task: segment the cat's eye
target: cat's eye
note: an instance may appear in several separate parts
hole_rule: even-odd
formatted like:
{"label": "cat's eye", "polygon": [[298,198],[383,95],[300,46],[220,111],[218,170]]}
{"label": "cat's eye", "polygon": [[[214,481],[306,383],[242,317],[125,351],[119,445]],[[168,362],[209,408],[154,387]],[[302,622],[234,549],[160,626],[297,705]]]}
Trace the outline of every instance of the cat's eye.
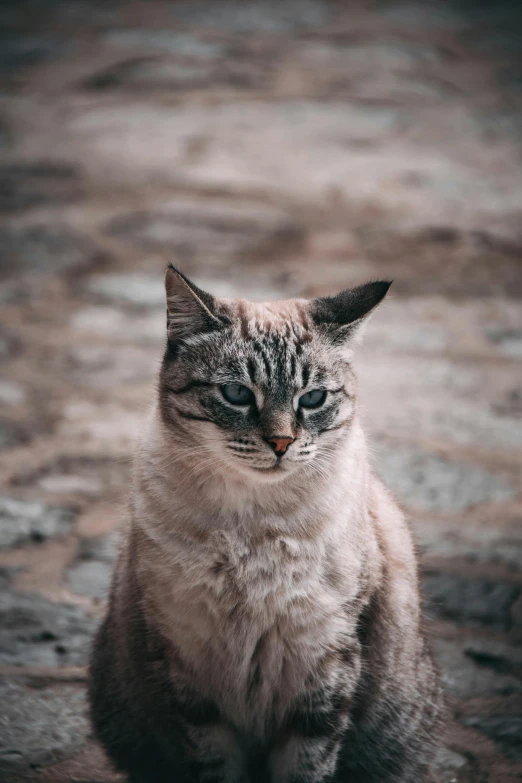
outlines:
{"label": "cat's eye", "polygon": [[234,384],[226,384],[221,387],[221,391],[226,401],[234,405],[243,405],[243,406],[251,404],[254,400],[254,393],[244,385],[232,383]]}
{"label": "cat's eye", "polygon": [[307,408],[317,408],[324,404],[327,394],[325,390],[312,390],[302,395],[299,399],[299,403],[300,407]]}

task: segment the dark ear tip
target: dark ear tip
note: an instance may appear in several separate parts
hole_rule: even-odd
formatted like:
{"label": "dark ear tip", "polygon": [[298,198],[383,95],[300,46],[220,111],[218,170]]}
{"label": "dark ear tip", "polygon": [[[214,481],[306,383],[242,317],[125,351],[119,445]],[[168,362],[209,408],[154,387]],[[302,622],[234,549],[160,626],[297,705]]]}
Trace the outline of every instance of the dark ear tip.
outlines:
{"label": "dark ear tip", "polygon": [[377,280],[367,285],[373,289],[379,301],[381,301],[385,297],[389,290],[393,282],[392,280]]}
{"label": "dark ear tip", "polygon": [[187,285],[193,289],[196,288],[186,276],[176,267],[175,267],[173,263],[169,261],[167,264],[165,271],[165,277],[168,281],[169,273],[172,273],[177,276],[180,280],[184,281]]}
{"label": "dark ear tip", "polygon": [[346,326],[360,320],[369,314],[385,297],[393,281],[378,280],[368,282],[350,289],[346,289],[335,296],[315,299],[312,303],[312,316],[315,323]]}
{"label": "dark ear tip", "polygon": [[389,280],[374,280],[350,290],[357,292],[374,301],[374,306],[378,304],[386,295],[393,281]]}

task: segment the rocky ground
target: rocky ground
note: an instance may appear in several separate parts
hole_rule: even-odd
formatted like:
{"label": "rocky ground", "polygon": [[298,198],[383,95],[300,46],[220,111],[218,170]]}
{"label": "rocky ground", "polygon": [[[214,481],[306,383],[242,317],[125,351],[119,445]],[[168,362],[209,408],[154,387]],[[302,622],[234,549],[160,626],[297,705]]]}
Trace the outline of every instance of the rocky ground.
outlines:
{"label": "rocky ground", "polygon": [[369,278],[394,277],[393,294],[373,321],[357,360],[376,464],[409,513],[420,549],[429,628],[453,715],[436,773],[437,783],[512,783],[522,779],[522,307],[522,13],[515,2],[456,0],[446,2],[281,0],[104,2],[18,0],[1,4],[0,92],[0,474],[0,778],[7,783],[104,782],[115,780],[92,739],[85,715],[85,680],[89,641],[101,615],[125,509],[131,444],[151,397],[163,339],[162,271],[168,258],[214,293],[242,293],[255,298],[326,293]]}

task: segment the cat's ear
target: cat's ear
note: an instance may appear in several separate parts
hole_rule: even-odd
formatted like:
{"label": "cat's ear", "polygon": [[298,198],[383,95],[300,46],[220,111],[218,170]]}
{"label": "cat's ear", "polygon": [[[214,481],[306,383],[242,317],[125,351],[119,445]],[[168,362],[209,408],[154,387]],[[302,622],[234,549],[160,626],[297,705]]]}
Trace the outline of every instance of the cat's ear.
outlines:
{"label": "cat's ear", "polygon": [[366,283],[351,289],[347,289],[334,296],[317,298],[311,301],[311,312],[314,323],[319,327],[325,330],[335,344],[344,345],[361,336],[363,326],[373,311],[385,296],[389,289],[392,281],[378,281]]}
{"label": "cat's ear", "polygon": [[203,291],[170,264],[168,265],[165,277],[167,312],[167,328],[169,339],[175,342],[182,340],[194,335],[221,329],[224,325],[223,319],[219,316],[216,299],[211,295]]}

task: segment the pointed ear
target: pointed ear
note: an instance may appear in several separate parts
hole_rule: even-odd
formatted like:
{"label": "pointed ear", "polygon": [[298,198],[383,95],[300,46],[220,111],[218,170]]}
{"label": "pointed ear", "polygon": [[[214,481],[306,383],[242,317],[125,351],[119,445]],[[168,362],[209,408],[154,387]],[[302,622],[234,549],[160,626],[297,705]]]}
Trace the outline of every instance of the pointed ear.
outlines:
{"label": "pointed ear", "polygon": [[311,301],[312,319],[317,326],[324,328],[336,344],[342,344],[354,337],[374,309],[382,300],[388,291],[392,281],[378,281],[364,284],[354,288],[345,290],[335,296],[317,298]]}
{"label": "pointed ear", "polygon": [[224,327],[224,321],[217,315],[217,303],[214,297],[200,289],[170,264],[166,271],[165,279],[167,310],[167,327],[169,339],[177,342],[193,335],[216,330]]}

